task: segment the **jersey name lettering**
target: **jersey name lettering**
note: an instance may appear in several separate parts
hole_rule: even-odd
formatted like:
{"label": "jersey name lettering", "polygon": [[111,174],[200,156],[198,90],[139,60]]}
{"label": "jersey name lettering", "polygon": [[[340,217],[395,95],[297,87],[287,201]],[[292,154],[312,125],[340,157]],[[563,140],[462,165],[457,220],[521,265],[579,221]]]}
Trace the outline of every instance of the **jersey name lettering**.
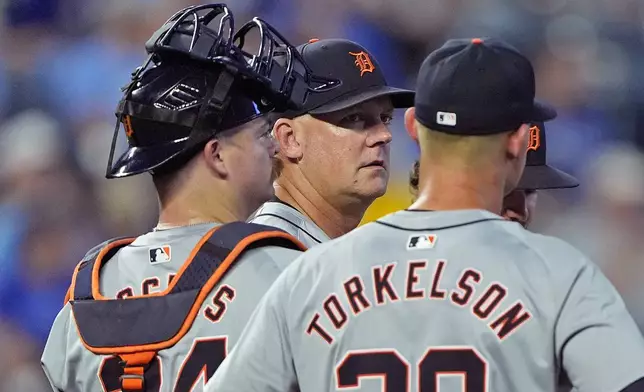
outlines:
{"label": "jersey name lettering", "polygon": [[[202,313],[203,317],[214,323],[217,323],[222,320],[228,307],[235,300],[236,290],[232,287],[225,284],[218,288],[212,297],[211,301],[206,300],[204,303],[205,308]],[[144,296],[164,291],[171,283],[176,274],[169,274],[167,280],[167,286],[161,287],[159,277],[151,277],[144,280],[140,285],[141,289],[140,294]],[[118,299],[123,299],[137,295],[132,287],[128,286],[120,290],[115,297]]]}
{"label": "jersey name lettering", "polygon": [[[356,317],[375,306],[393,306],[401,301],[445,301],[464,310],[469,310],[471,314],[489,327],[496,335],[499,340],[505,339],[533,317],[520,299],[508,304],[508,289],[500,282],[483,283],[483,273],[473,268],[462,269],[455,282],[444,282],[443,275],[448,260],[436,260],[433,264],[426,260],[412,260],[400,265],[396,262],[373,267],[370,276],[353,275],[343,282],[343,290],[338,293],[331,293],[320,305],[318,312],[314,313],[307,325],[306,334],[320,338],[330,345],[334,342],[333,330],[338,331],[350,324],[351,316]],[[396,274],[404,274],[404,287],[395,287],[391,278]],[[421,280],[420,275],[424,270],[430,280]]]}

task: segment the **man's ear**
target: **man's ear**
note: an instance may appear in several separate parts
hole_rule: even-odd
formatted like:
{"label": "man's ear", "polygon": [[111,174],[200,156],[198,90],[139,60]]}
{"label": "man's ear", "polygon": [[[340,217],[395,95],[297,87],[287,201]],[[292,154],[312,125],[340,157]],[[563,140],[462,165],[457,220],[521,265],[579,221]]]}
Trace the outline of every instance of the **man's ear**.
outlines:
{"label": "man's ear", "polygon": [[218,174],[222,178],[226,178],[229,174],[229,169],[227,166],[228,163],[225,158],[225,154],[223,154],[223,148],[222,141],[217,139],[212,139],[206,143],[201,153],[208,168]]}
{"label": "man's ear", "polygon": [[415,107],[411,107],[405,111],[404,120],[404,124],[408,134],[412,140],[418,143],[418,136],[416,124],[415,111]]}
{"label": "man's ear", "polygon": [[280,150],[280,154],[289,159],[300,160],[303,154],[302,144],[298,141],[296,129],[297,125],[296,120],[284,118],[280,118],[275,123],[273,127],[273,135],[279,145]]}
{"label": "man's ear", "polygon": [[507,149],[508,156],[512,158],[516,159],[520,158],[526,154],[529,140],[529,132],[530,126],[527,124],[523,124],[515,131],[510,133],[508,138]]}

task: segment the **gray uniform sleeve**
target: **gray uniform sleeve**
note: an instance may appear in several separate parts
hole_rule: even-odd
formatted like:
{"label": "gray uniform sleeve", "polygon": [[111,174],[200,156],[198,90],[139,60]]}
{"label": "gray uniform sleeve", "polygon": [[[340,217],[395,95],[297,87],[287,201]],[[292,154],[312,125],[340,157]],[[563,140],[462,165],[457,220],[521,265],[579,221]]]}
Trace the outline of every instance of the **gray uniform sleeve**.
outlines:
{"label": "gray uniform sleeve", "polygon": [[582,392],[604,392],[619,391],[644,375],[644,339],[626,308],[622,299],[614,287],[599,269],[587,261],[577,275],[564,303],[557,321],[555,334],[555,342],[560,363],[575,389]]}
{"label": "gray uniform sleeve", "polygon": [[68,381],[66,371],[69,323],[71,322],[70,317],[70,305],[66,304],[56,317],[48,338],[41,360],[41,364],[44,372],[54,392],[69,390],[67,383]]}
{"label": "gray uniform sleeve", "polygon": [[294,271],[291,265],[275,282],[261,301],[252,315],[237,344],[230,354],[223,362],[205,388],[205,392],[284,392],[297,391],[297,383],[290,344],[289,331],[286,319],[285,304],[288,300],[287,280],[289,271]]}

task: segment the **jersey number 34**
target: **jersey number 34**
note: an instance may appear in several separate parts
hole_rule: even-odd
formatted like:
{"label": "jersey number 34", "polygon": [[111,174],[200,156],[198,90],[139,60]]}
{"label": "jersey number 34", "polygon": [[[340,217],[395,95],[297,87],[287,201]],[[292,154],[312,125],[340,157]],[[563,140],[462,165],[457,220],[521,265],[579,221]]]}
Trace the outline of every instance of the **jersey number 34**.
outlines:
{"label": "jersey number 34", "polygon": [[[220,337],[196,339],[190,351],[184,360],[178,373],[176,380],[171,380],[174,384],[173,392],[191,392],[200,378],[204,384],[210,379],[227,355],[227,337]],[[107,357],[99,368],[99,377],[104,392],[121,391],[120,377],[123,373],[117,357]],[[156,357],[145,372],[145,392],[159,392],[164,381],[162,375],[162,366],[160,358]]]}
{"label": "jersey number 34", "polygon": [[[417,365],[416,391],[421,392],[439,392],[440,376],[457,376],[461,377],[464,392],[488,392],[488,375],[487,363],[473,347],[438,347],[428,349]],[[407,392],[411,390],[411,367],[409,362],[394,349],[378,349],[376,350],[359,350],[349,351],[336,367],[336,388],[340,390],[360,387],[362,378],[380,378],[382,382],[383,392]]]}

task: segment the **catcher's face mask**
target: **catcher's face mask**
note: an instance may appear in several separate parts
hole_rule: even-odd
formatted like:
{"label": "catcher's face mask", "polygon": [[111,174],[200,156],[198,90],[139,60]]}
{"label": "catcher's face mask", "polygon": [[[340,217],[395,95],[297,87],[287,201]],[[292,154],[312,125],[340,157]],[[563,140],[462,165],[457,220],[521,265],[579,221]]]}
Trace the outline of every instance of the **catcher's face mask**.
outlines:
{"label": "catcher's face mask", "polygon": [[[233,15],[225,4],[209,4],[188,7],[174,14],[145,44],[149,56],[145,63],[134,71],[130,82],[124,89],[124,95],[116,110],[117,120],[107,167],[106,178],[124,177],[155,170],[194,152],[218,132],[244,123],[274,110],[284,111],[301,107],[310,93],[314,93],[313,84],[326,84],[325,91],[336,87],[340,82],[314,76],[295,48],[270,25],[258,18],[249,21],[235,35]],[[122,124],[127,137],[128,148],[113,165],[113,159],[119,131]],[[259,46],[254,52],[247,48],[247,36],[257,31]]]}

